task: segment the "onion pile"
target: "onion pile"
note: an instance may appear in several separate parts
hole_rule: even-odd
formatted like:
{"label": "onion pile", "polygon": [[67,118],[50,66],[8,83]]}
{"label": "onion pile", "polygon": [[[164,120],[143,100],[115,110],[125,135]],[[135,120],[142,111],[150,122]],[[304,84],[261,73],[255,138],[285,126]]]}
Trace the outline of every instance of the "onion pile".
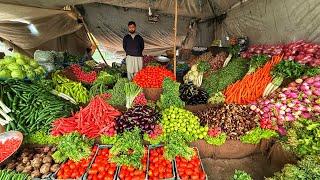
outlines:
{"label": "onion pile", "polygon": [[288,60],[294,60],[302,64],[304,64],[309,65],[313,67],[318,66],[320,65],[320,45],[306,42],[301,40],[302,41],[298,41],[287,44],[277,45],[255,45],[251,46],[248,50],[242,53],[241,56],[244,58],[250,58],[254,55],[261,54],[265,54],[271,56],[277,55],[284,54],[284,55],[283,59]]}
{"label": "onion pile", "polygon": [[150,107],[148,106],[135,106],[135,107],[128,109],[128,111],[121,116],[116,119],[116,129],[117,133],[122,133],[126,130],[133,130],[135,126],[140,128],[143,133],[152,133],[152,132],[156,126],[157,122],[160,117],[160,114]]}
{"label": "onion pile", "polygon": [[251,106],[251,109],[258,113],[260,116],[260,126],[263,128],[278,130],[282,134],[286,133],[284,128],[285,122],[290,122],[295,120],[301,117],[311,119],[320,115],[320,75],[308,78],[298,79],[294,82],[290,83],[288,88],[283,88],[280,92],[274,93],[267,99],[261,99],[255,104]]}
{"label": "onion pile", "polygon": [[227,134],[229,139],[238,139],[242,135],[256,127],[256,113],[250,110],[250,106],[241,105],[237,105],[231,104],[227,105],[212,107],[202,111],[197,112],[196,114],[200,119],[201,126],[208,125],[210,129],[209,132],[212,131],[218,132],[215,134],[219,134],[222,132]]}

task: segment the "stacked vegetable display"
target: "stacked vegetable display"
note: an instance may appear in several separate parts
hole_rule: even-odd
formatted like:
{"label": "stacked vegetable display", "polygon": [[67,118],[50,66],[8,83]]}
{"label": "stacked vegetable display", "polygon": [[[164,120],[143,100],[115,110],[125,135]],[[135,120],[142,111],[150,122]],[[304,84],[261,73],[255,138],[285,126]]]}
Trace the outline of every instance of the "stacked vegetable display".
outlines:
{"label": "stacked vegetable display", "polygon": [[15,56],[5,56],[5,58],[4,59],[0,59],[0,79],[17,79],[21,80],[26,79],[33,80],[37,78],[41,78],[44,77],[45,73],[46,73],[43,67],[39,66],[38,62],[33,59],[27,57],[17,53],[13,55]]}
{"label": "stacked vegetable display", "polygon": [[287,44],[271,45],[254,45],[250,47],[247,51],[242,53],[241,56],[244,58],[250,58],[254,55],[264,54],[267,55],[272,56],[277,55],[284,54],[284,59],[287,60],[294,60],[302,64],[306,64],[314,67],[320,65],[320,47],[318,44],[303,42],[305,41],[298,41]]}
{"label": "stacked vegetable display", "polygon": [[209,96],[207,92],[202,89],[201,89],[197,87],[191,83],[186,83],[188,84],[182,84],[180,87],[180,96],[181,100],[182,100],[188,105],[194,105],[203,104],[207,104],[207,103]]}
{"label": "stacked vegetable display", "polygon": [[273,129],[278,131],[283,134],[285,133],[283,128],[286,122],[290,122],[295,120],[300,117],[305,118],[313,118],[319,116],[320,112],[320,102],[319,98],[320,94],[320,76],[317,76],[308,78],[306,76],[302,79],[298,79],[290,84],[288,88],[282,88],[279,93],[274,93],[267,99],[260,99],[250,108],[257,112],[260,116],[260,126],[263,128]]}
{"label": "stacked vegetable display", "polygon": [[165,159],[164,156],[164,148],[162,147],[157,147],[159,148],[154,148],[150,149],[149,156],[148,178],[148,179],[152,180],[163,179],[167,179],[172,178],[174,177],[173,170],[173,165],[171,161]]}
{"label": "stacked vegetable display", "polygon": [[231,105],[226,105],[214,107],[196,113],[200,120],[202,126],[206,125],[211,129],[216,131],[209,131],[209,136],[219,135],[221,133],[225,133],[228,137],[228,139],[238,139],[247,132],[255,128],[257,124],[256,113],[251,111],[249,106],[236,105],[230,104]]}
{"label": "stacked vegetable display", "polygon": [[185,104],[179,97],[179,89],[180,83],[174,81],[169,78],[165,78],[163,84],[163,92],[160,97],[160,99],[157,104],[162,110],[169,108],[172,106],[175,107],[183,108],[185,105]]}
{"label": "stacked vegetable display", "polygon": [[206,136],[208,131],[208,127],[205,127],[200,125],[199,118],[188,111],[183,109],[174,107],[169,107],[171,108],[165,109],[162,113],[162,118],[161,124],[163,128],[165,134],[167,133],[169,134],[175,131],[181,132],[195,140],[198,139],[202,139]]}
{"label": "stacked vegetable display", "polygon": [[117,133],[122,133],[126,130],[131,130],[137,127],[143,132],[147,133],[151,133],[152,131],[155,127],[160,117],[160,114],[148,106],[135,106],[135,107],[128,109],[128,111],[121,116],[116,119],[116,127]]}
{"label": "stacked vegetable display", "polygon": [[112,136],[116,133],[115,128],[115,123],[116,125],[115,118],[120,115],[120,112],[104,101],[103,97],[97,96],[90,100],[90,102],[87,107],[82,109],[71,117],[67,118],[62,118],[58,119],[53,122],[53,127],[51,133],[54,135],[59,135],[75,131],[79,132],[84,135],[88,137],[93,138],[97,137],[101,134],[104,134]]}
{"label": "stacked vegetable display", "polygon": [[80,65],[76,64],[72,64],[71,66],[67,68],[63,71],[64,75],[66,75],[69,79],[80,82],[87,84],[91,84],[95,81],[97,77],[97,73],[95,71],[87,72],[83,71]]}
{"label": "stacked vegetable display", "polygon": [[154,66],[149,66],[142,69],[142,70],[137,73],[133,79],[133,81],[141,87],[144,88],[161,88],[163,80],[167,77],[172,79],[174,80],[175,79],[174,74],[170,71],[163,67],[158,66],[152,67]]}
{"label": "stacked vegetable display", "polygon": [[11,170],[15,170],[20,173],[24,173],[31,176],[31,178],[44,178],[58,170],[60,166],[53,161],[52,155],[56,148],[44,147],[42,148],[28,148],[23,149],[20,153],[16,155],[16,158],[12,160],[7,164],[5,168]]}
{"label": "stacked vegetable display", "polygon": [[69,116],[77,107],[65,100],[50,93],[51,89],[45,84],[31,84],[23,82],[15,81],[9,82],[0,82],[1,94],[3,102],[9,106],[12,111],[9,115],[14,119],[6,126],[7,131],[10,130],[18,130],[26,134],[32,133],[41,129],[47,131],[51,128],[51,124],[55,119]]}

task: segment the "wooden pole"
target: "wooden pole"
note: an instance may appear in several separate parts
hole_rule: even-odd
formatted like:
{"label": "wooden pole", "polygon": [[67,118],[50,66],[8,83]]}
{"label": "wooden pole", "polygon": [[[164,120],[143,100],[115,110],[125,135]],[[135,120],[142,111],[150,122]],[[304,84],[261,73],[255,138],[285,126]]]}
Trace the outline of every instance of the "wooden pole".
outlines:
{"label": "wooden pole", "polygon": [[175,0],[175,14],[174,29],[174,48],[173,52],[174,58],[173,60],[174,64],[174,74],[176,78],[176,63],[177,65],[176,58],[176,52],[177,36],[177,29],[178,13],[178,2],[179,1]]}

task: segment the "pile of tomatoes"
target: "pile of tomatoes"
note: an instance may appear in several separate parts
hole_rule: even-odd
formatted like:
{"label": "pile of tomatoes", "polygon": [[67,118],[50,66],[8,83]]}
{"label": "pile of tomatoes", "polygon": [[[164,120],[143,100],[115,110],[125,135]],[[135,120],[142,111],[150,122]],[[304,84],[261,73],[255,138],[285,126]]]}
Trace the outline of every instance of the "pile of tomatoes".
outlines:
{"label": "pile of tomatoes", "polygon": [[180,157],[176,157],[176,161],[178,173],[178,175],[181,179],[182,180],[205,180],[206,178],[206,176],[204,171],[202,168],[200,160],[198,156],[197,152],[195,152],[196,155],[189,161],[184,158]]}
{"label": "pile of tomatoes", "polygon": [[147,66],[137,73],[133,79],[133,81],[141,87],[144,88],[160,88],[162,87],[162,83],[165,78],[168,77],[174,80],[175,80],[174,73],[169,70],[163,67],[159,66]]}
{"label": "pile of tomatoes", "polygon": [[117,166],[115,163],[111,163],[107,160],[109,160],[109,149],[107,148],[102,148],[104,149],[99,149],[98,153],[95,159],[93,164],[92,164],[91,168],[88,172],[88,180],[113,180],[116,172]]}
{"label": "pile of tomatoes", "polygon": [[130,166],[124,166],[126,165],[121,166],[120,171],[118,175],[120,179],[121,180],[141,180],[145,179],[146,175],[147,163],[147,150],[146,150],[143,158],[142,159],[142,165],[143,165],[141,169],[136,169]]}
{"label": "pile of tomatoes", "polygon": [[162,147],[158,147],[160,148],[152,149],[150,150],[149,161],[149,167],[148,176],[150,180],[166,179],[171,178],[173,177],[172,164],[170,161],[165,159],[164,156],[164,148]]}
{"label": "pile of tomatoes", "polygon": [[93,157],[97,149],[96,145],[92,150],[92,152],[88,159],[82,159],[81,161],[77,162],[71,161],[73,160],[68,160],[66,163],[62,164],[59,171],[58,170],[57,178],[60,179],[76,179],[81,177],[85,173],[87,168]]}

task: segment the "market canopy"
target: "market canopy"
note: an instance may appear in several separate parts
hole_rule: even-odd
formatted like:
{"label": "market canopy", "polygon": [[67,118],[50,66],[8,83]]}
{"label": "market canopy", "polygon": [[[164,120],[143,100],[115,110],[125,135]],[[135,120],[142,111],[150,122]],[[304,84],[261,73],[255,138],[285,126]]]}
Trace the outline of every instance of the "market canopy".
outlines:
{"label": "market canopy", "polygon": [[[135,20],[138,25],[138,29],[146,41],[146,53],[160,53],[173,47],[173,28],[174,0],[138,0],[134,1],[130,0],[58,0],[54,1],[40,0],[0,0],[0,37],[5,40],[30,53],[37,49],[68,50],[72,52],[83,52],[90,44],[82,24],[77,21],[77,16],[75,12],[62,9],[68,5],[77,5],[89,28],[101,45],[112,52],[122,52],[122,38],[126,32],[126,25],[129,20]],[[319,35],[320,31],[317,27],[320,22],[317,17],[320,7],[316,0],[305,1],[299,0],[280,1],[276,0],[265,1],[253,0],[244,1],[234,0],[178,0],[179,13],[178,38],[178,45],[187,48],[197,45],[204,46],[209,46],[213,39],[222,39],[226,36],[235,35],[239,36],[248,35],[252,43],[269,43],[286,42],[301,39],[319,42]],[[148,22],[147,14],[149,6],[154,14],[160,15],[159,22],[152,24]],[[226,18],[222,21],[215,19],[226,12]]]}

